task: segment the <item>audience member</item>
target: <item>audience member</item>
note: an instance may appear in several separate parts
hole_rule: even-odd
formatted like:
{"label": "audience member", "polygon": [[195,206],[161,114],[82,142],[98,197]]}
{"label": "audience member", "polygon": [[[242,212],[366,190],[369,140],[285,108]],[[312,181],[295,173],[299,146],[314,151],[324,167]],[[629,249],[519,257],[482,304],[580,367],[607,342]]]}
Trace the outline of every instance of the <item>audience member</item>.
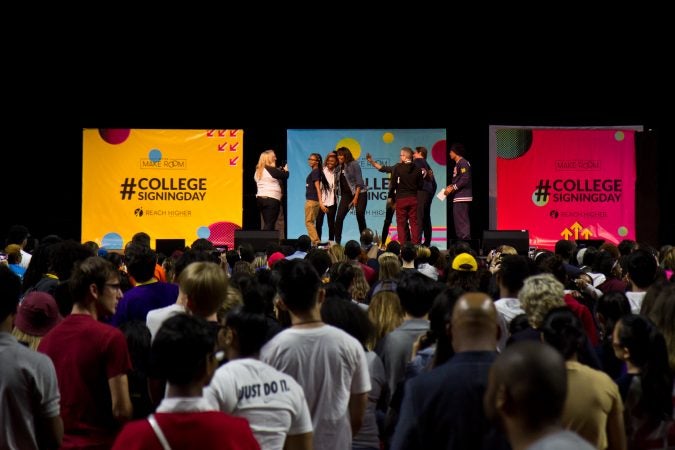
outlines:
{"label": "audience member", "polygon": [[488,385],[484,398],[484,406],[487,417],[500,423],[508,437],[512,450],[542,450],[546,449],[593,450],[592,446],[572,431],[564,430],[560,424],[567,394],[567,377],[564,359],[555,349],[540,342],[522,341],[507,347],[497,358],[490,370]]}
{"label": "audience member", "polygon": [[357,434],[361,427],[367,403],[367,395],[371,388],[366,357],[362,345],[355,339],[343,331],[322,322],[319,308],[325,295],[319,276],[309,262],[304,260],[292,260],[280,266],[279,297],[278,306],[289,311],[293,325],[277,335],[261,349],[261,360],[290,375],[303,387],[310,410],[314,429],[313,448],[317,450],[330,449],[350,449],[353,435]]}
{"label": "audience member", "polygon": [[407,384],[400,415],[391,450],[406,449],[454,449],[507,448],[506,441],[489,423],[485,416],[481,400],[486,389],[489,369],[496,357],[496,346],[499,333],[496,310],[491,299],[483,293],[466,293],[458,299],[453,309],[451,329],[454,357],[434,370],[414,378]]}
{"label": "audience member", "polygon": [[624,419],[629,448],[656,448],[665,444],[668,439],[668,432],[672,425],[673,404],[672,399],[673,377],[668,364],[668,356],[664,337],[650,320],[642,316],[630,314],[620,319],[613,331],[613,345],[617,357],[625,361],[627,366],[627,372],[616,380],[626,409]]}
{"label": "audience member", "polygon": [[32,255],[24,250],[27,246],[30,235],[28,228],[23,225],[14,225],[10,227],[6,241],[6,245],[15,244],[20,245],[21,259],[20,265],[25,269],[27,269],[31,260]]}
{"label": "audience member", "polygon": [[55,449],[61,447],[63,432],[63,424],[60,414],[60,398],[55,369],[51,360],[46,356],[29,349],[20,343],[10,334],[17,312],[21,289],[20,280],[7,267],[0,265],[0,421],[2,428],[0,435],[0,449]]}
{"label": "audience member", "polygon": [[209,332],[204,320],[198,317],[179,314],[166,320],[158,332],[151,349],[151,369],[154,376],[168,379],[166,397],[158,407],[155,413],[146,419],[134,421],[126,425],[115,441],[113,450],[178,449],[194,448],[209,450],[214,449],[252,450],[260,448],[254,437],[246,420],[233,417],[219,411],[213,411],[210,403],[202,397],[203,387],[208,385],[218,364],[213,335]]}
{"label": "audience member", "polygon": [[127,375],[132,366],[126,341],[121,331],[98,320],[102,315],[112,315],[121,296],[118,271],[107,261],[99,257],[89,257],[74,267],[69,283],[70,290],[74,302],[71,314],[52,329],[40,342],[38,350],[50,357],[55,366],[62,400],[61,414],[65,430],[63,448],[99,448],[108,447],[112,444],[121,425],[132,417],[132,404],[129,396]]}
{"label": "audience member", "polygon": [[175,303],[178,295],[178,285],[158,280],[155,275],[157,256],[155,252],[149,247],[132,242],[126,248],[125,258],[128,273],[135,281],[135,286],[125,293],[119,304],[111,322],[114,326],[119,326],[127,321],[134,320],[145,322],[149,311],[166,307]]}
{"label": "audience member", "polygon": [[578,353],[585,351],[587,338],[579,317],[565,306],[550,310],[544,318],[542,326],[542,336],[544,341],[560,352],[566,361],[567,377],[567,394],[562,416],[562,426],[573,431],[599,449],[626,449],[626,438],[623,419],[623,404],[616,383],[606,374],[578,362]]}
{"label": "audience member", "polygon": [[382,362],[376,353],[367,349],[366,345],[374,332],[374,328],[365,311],[353,303],[347,302],[337,296],[331,297],[327,295],[321,307],[321,317],[324,322],[341,329],[357,339],[364,347],[368,364],[368,371],[370,375],[371,389],[368,393],[368,401],[364,415],[362,427],[352,438],[352,449],[371,450],[380,450],[380,443],[376,409],[382,395],[387,395],[384,368]]}
{"label": "audience member", "polygon": [[43,336],[47,333],[62,320],[55,300],[49,293],[34,291],[26,295],[21,302],[18,309],[12,334],[16,337],[18,341],[26,345],[33,350],[36,350]]}
{"label": "audience member", "polygon": [[376,350],[384,365],[389,391],[394,395],[398,386],[404,379],[406,364],[411,360],[413,344],[419,336],[429,330],[428,314],[434,299],[441,289],[442,284],[436,283],[430,280],[425,276],[417,272],[413,272],[409,274],[403,274],[397,286],[397,292],[400,302],[405,314],[403,323],[397,328],[385,336],[380,342]]}
{"label": "audience member", "polygon": [[301,450],[310,450],[312,446],[312,423],[303,389],[292,377],[259,360],[260,349],[271,337],[271,328],[264,311],[264,302],[258,288],[254,285],[246,291],[244,305],[231,310],[223,321],[223,329],[221,333],[228,363],[217,369],[209,385],[204,391],[204,397],[215,405],[218,410],[247,419],[255,437],[263,450],[289,448]]}

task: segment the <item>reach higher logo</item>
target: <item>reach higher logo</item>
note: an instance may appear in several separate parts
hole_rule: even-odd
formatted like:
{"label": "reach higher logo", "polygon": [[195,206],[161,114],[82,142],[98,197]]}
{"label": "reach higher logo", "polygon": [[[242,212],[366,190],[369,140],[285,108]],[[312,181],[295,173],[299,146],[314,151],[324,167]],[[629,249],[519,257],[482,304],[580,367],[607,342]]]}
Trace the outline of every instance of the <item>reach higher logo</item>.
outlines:
{"label": "reach higher logo", "polygon": [[120,195],[122,200],[161,200],[184,201],[203,201],[207,192],[206,178],[142,178],[126,177],[121,185]]}
{"label": "reach higher logo", "polygon": [[534,202],[546,204],[550,198],[554,202],[620,202],[622,194],[622,179],[556,179],[552,181],[548,179],[540,179],[538,183],[535,187],[534,198]]}

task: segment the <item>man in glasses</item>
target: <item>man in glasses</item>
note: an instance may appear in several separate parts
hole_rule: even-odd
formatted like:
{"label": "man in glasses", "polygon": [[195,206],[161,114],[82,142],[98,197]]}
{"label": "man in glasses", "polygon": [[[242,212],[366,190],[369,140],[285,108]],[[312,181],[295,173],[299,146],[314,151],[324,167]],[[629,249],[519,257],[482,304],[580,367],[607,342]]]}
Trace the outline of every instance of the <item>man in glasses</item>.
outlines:
{"label": "man in glasses", "polygon": [[111,446],[121,425],[131,418],[133,409],[129,394],[127,373],[131,370],[131,362],[125,337],[120,330],[99,321],[99,317],[113,314],[122,295],[118,271],[110,262],[96,256],[87,258],[73,269],[69,282],[73,303],[71,314],[52,329],[41,341],[38,350],[50,357],[55,367],[61,395],[61,414],[64,424],[63,447],[68,448],[85,447],[89,448]]}

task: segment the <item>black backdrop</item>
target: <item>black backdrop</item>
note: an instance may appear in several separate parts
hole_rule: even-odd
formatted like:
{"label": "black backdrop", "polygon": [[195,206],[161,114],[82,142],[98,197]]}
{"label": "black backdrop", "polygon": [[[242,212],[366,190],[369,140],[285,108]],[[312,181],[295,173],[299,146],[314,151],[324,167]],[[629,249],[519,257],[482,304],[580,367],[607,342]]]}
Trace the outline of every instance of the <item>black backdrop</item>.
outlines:
{"label": "black backdrop", "polygon": [[[284,158],[287,128],[446,128],[448,142],[459,141],[466,145],[474,173],[474,201],[472,207],[472,234],[478,238],[488,226],[488,126],[492,124],[546,126],[643,125],[647,131],[640,139],[638,148],[637,239],[655,245],[675,242],[675,227],[672,204],[675,197],[675,135],[667,97],[643,84],[621,96],[610,93],[605,96],[589,95],[594,86],[583,86],[576,91],[510,86],[489,87],[480,85],[426,84],[424,79],[415,79],[403,90],[397,92],[368,84],[358,86],[326,85],[259,86],[232,91],[220,90],[198,91],[194,86],[167,90],[141,85],[130,91],[101,89],[75,93],[47,85],[15,105],[6,106],[5,122],[3,211],[0,216],[0,231],[4,236],[11,223],[23,223],[39,238],[53,232],[67,238],[80,239],[82,128],[241,128],[245,129],[244,190],[244,229],[257,229],[259,225],[254,199],[256,189],[251,177],[260,151],[273,147]],[[100,167],[100,177],[106,177],[106,168]]]}

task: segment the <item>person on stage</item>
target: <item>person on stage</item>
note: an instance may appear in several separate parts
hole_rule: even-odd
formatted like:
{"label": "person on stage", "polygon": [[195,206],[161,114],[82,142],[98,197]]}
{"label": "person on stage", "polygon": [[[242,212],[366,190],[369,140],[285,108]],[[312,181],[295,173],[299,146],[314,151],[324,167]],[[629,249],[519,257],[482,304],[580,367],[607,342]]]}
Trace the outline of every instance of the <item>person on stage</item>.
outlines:
{"label": "person on stage", "polygon": [[257,207],[262,217],[262,230],[275,230],[275,226],[281,210],[281,201],[283,193],[282,186],[282,181],[287,180],[289,176],[288,168],[287,164],[280,168],[276,167],[277,158],[274,150],[269,149],[261,153],[256,169],[254,177],[257,184],[257,190],[256,199]]}
{"label": "person on stage", "polygon": [[[386,245],[389,231],[395,211],[392,202],[386,202],[385,205],[386,205],[385,216],[383,224],[382,231],[380,238],[380,245],[383,249]],[[366,156],[367,162],[380,172],[389,174],[391,180],[391,174],[393,170],[394,166],[385,166],[374,160],[371,154],[367,152]],[[408,230],[406,236],[410,233]]]}
{"label": "person on stage", "polygon": [[322,192],[322,200],[324,208],[319,211],[316,221],[316,229],[318,234],[319,240],[321,240],[324,217],[327,217],[328,233],[328,237],[329,241],[334,241],[335,220],[337,209],[337,192],[335,170],[337,163],[337,154],[331,151],[326,157],[323,169],[323,173],[328,183],[328,189]]}
{"label": "person on stage", "polygon": [[427,161],[428,150],[424,147],[418,146],[413,154],[414,164],[419,167],[423,174],[423,186],[417,193],[417,221],[419,233],[418,241],[425,246],[431,247],[432,241],[431,203],[437,188],[437,184],[434,176],[433,171]]}
{"label": "person on stage", "polygon": [[337,151],[338,164],[337,169],[337,178],[336,183],[338,187],[340,199],[338,206],[335,227],[335,242],[340,244],[342,236],[343,223],[346,216],[352,207],[355,211],[359,229],[359,233],[367,228],[365,216],[365,212],[367,204],[367,187],[364,182],[358,161],[354,160],[352,153],[347,147],[340,147]]}
{"label": "person on stage", "polygon": [[316,246],[320,241],[316,226],[316,221],[319,211],[328,211],[323,204],[323,196],[322,191],[328,190],[329,186],[323,171],[321,154],[316,153],[311,153],[308,159],[308,163],[311,170],[310,174],[307,176],[306,181],[305,223],[312,245]]}
{"label": "person on stage", "polygon": [[451,184],[447,186],[443,193],[448,196],[452,195],[453,201],[453,216],[456,235],[458,239],[465,240],[471,239],[469,209],[470,204],[472,200],[472,186],[471,165],[464,157],[466,153],[464,145],[460,143],[455,143],[451,145],[449,153],[450,157],[455,163]]}
{"label": "person on stage", "polygon": [[[394,166],[391,179],[388,202],[395,204],[398,239],[401,243],[412,241],[415,245],[419,244],[420,234],[417,219],[417,209],[418,205],[417,198],[417,192],[422,189],[423,181],[423,175],[421,169],[413,163],[413,150],[409,147],[403,147],[400,151],[400,162]],[[409,226],[411,240],[406,239],[406,230]]]}

